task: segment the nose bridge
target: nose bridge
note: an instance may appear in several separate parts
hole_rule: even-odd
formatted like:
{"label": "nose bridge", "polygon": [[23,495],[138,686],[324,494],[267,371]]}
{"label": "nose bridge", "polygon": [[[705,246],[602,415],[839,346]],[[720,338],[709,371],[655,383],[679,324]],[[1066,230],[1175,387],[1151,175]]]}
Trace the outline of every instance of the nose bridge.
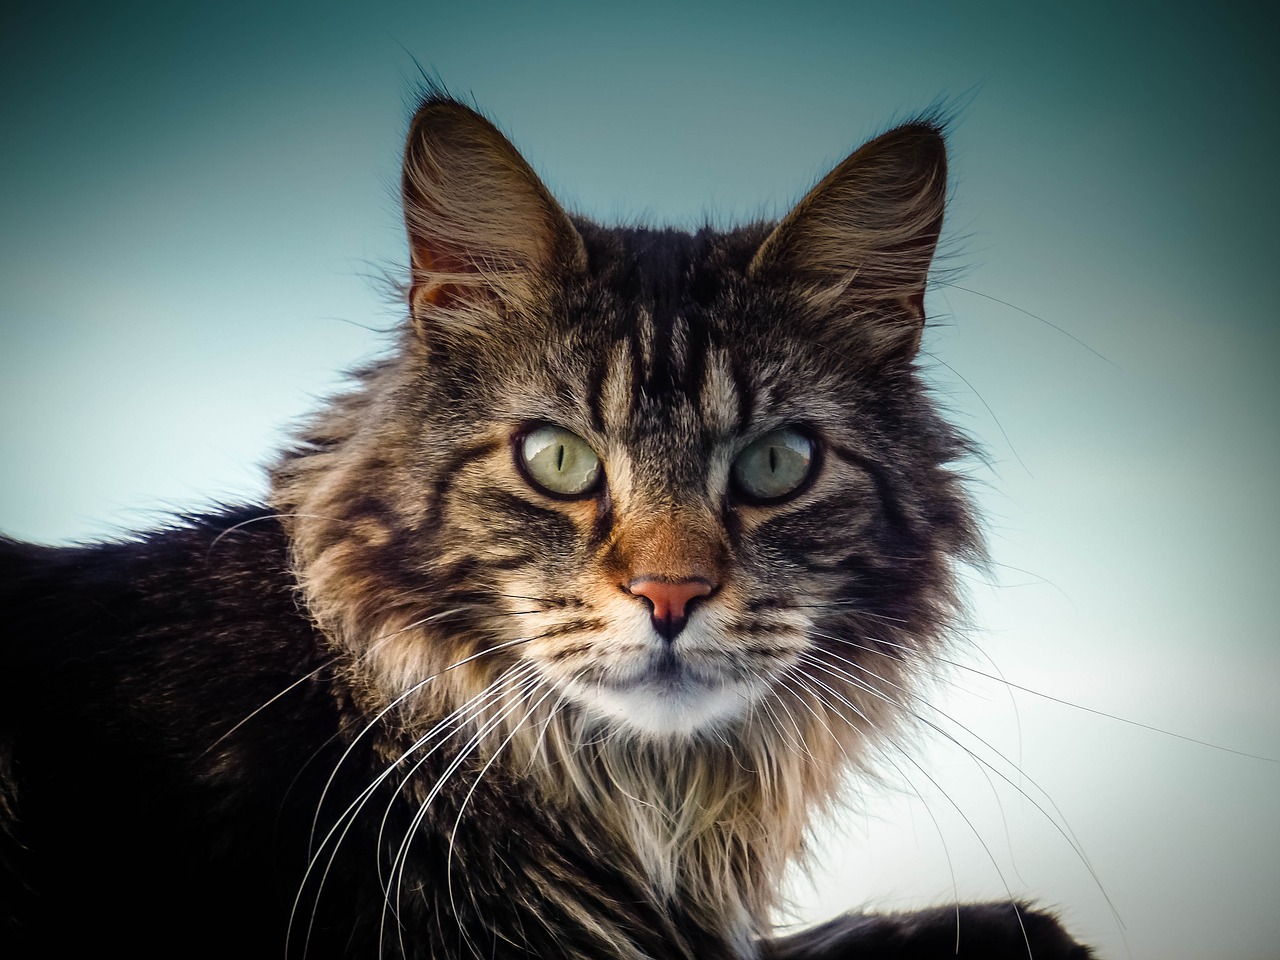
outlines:
{"label": "nose bridge", "polygon": [[614,571],[619,589],[647,606],[654,631],[668,642],[674,642],[688,621],[692,607],[713,595],[721,585],[723,548],[718,526],[710,515],[691,510],[658,509],[635,518],[620,535],[615,545],[618,568]]}
{"label": "nose bridge", "polygon": [[668,581],[699,579],[716,583],[719,579],[722,549],[719,533],[711,519],[689,510],[666,509],[655,511],[628,524],[622,549],[626,579],[649,578]]}

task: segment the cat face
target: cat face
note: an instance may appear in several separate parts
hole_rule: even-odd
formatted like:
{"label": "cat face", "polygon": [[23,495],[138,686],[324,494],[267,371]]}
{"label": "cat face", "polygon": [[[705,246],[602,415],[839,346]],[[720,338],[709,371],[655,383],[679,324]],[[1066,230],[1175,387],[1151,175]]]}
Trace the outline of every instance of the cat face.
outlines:
{"label": "cat face", "polygon": [[[457,472],[456,527],[444,536],[471,543],[502,616],[490,624],[506,640],[527,637],[517,652],[569,699],[597,716],[654,735],[693,733],[742,715],[799,660],[812,620],[793,598],[825,599],[833,586],[820,567],[838,562],[843,549],[815,538],[813,507],[844,492],[844,504],[829,503],[847,532],[866,522],[869,486],[826,450],[821,395],[787,388],[820,376],[820,357],[805,356],[783,337],[761,337],[750,357],[734,352],[741,309],[725,323],[725,304],[743,300],[742,283],[725,282],[699,305],[688,288],[689,265],[718,246],[672,235],[656,238],[640,233],[633,239],[654,242],[647,252],[592,253],[591,261],[609,266],[539,319],[546,331],[514,363],[509,350],[490,353],[466,406],[482,416],[494,449]],[[662,276],[645,279],[630,272],[637,263]]]}
{"label": "cat face", "polygon": [[[589,260],[602,268],[537,319],[543,335],[528,333],[525,347],[471,350],[455,368],[453,357],[438,357],[439,382],[467,391],[460,403],[475,420],[466,443],[490,442],[487,453],[458,467],[441,508],[449,522],[441,537],[470,545],[476,567],[472,580],[502,614],[487,625],[503,641],[527,638],[516,652],[575,704],[644,734],[689,734],[741,716],[799,665],[824,607],[846,599],[885,513],[872,478],[853,453],[867,444],[856,428],[859,386],[821,346],[798,339],[773,318],[796,315],[799,306],[768,290],[752,291],[744,275],[752,236],[736,237],[737,243],[637,232],[612,253],[592,247]],[[710,256],[729,260],[727,246],[737,246],[737,275],[721,267],[715,289],[691,290],[691,280]]]}
{"label": "cat face", "polygon": [[694,738],[762,722],[797,726],[834,713],[845,726],[869,722],[902,699],[903,665],[926,650],[953,615],[953,560],[976,546],[965,497],[947,466],[964,446],[935,413],[912,365],[923,320],[923,285],[940,224],[945,176],[937,130],[919,123],[887,134],[848,158],[781,223],[721,232],[603,228],[566,217],[517,153],[488,122],[450,100],[432,99],[418,112],[407,148],[403,191],[415,274],[408,294],[413,318],[397,355],[367,372],[363,386],[314,427],[302,451],[277,471],[277,503],[290,520],[308,604],[326,628],[357,655],[383,699],[449,690],[434,710],[473,708],[480,717],[509,702],[538,703],[625,735],[648,740]]}

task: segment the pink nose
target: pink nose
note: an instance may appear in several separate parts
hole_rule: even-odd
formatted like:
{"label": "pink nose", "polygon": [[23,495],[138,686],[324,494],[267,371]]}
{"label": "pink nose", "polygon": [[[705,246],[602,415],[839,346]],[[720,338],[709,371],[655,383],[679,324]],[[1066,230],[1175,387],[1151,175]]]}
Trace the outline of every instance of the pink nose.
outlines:
{"label": "pink nose", "polygon": [[632,594],[643,598],[650,605],[653,624],[658,633],[668,640],[673,640],[687,622],[687,611],[692,602],[713,592],[715,585],[705,578],[695,577],[676,580],[666,580],[648,576],[636,578],[625,585]]}

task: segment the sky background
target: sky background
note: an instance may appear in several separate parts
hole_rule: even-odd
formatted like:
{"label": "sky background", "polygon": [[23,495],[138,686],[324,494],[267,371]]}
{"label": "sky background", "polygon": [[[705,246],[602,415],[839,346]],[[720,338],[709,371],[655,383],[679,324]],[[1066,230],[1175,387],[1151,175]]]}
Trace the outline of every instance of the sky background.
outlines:
{"label": "sky background", "polygon": [[972,575],[975,628],[922,711],[941,731],[884,753],[885,786],[860,789],[855,811],[821,839],[815,885],[796,881],[797,917],[814,920],[856,904],[895,909],[955,899],[1030,895],[1062,909],[1072,929],[1110,958],[1274,960],[1280,953],[1280,767],[1095,714],[1094,710],[1250,754],[1280,758],[1280,639],[1275,610],[1280,559],[1280,376],[1276,30],[1259,5],[1077,4],[1051,11],[1027,3],[711,4],[384,4],[29,4],[7,2],[0,20],[0,530],[59,543],[157,524],[172,510],[263,495],[262,470],[294,421],[339,384],[339,372],[378,351],[401,314],[378,278],[406,261],[395,186],[418,61],[496,118],[567,206],[594,217],[691,226],[778,214],[862,140],[940,100],[952,106],[952,200],[944,243],[950,283],[931,290],[925,358],[940,398],[992,459],[974,471],[995,558],[991,576]]}

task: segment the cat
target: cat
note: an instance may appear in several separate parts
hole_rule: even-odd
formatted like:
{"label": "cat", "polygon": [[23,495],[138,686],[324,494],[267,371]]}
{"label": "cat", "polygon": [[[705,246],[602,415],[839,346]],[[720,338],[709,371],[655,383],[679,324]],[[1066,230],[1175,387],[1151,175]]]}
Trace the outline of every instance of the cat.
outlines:
{"label": "cat", "polygon": [[582,960],[815,960],[842,958],[1089,958],[1052,915],[1021,903],[966,904],[907,914],[847,915],[810,931],[775,934],[783,870],[802,857],[813,820],[832,811],[868,750],[912,714],[912,681],[953,631],[958,615],[957,566],[983,555],[973,508],[956,466],[972,448],[936,411],[915,363],[925,319],[924,292],[946,205],[946,151],[939,123],[927,118],[893,128],[847,157],[781,220],[722,231],[605,227],[565,213],[511,143],[480,113],[432,87],[411,119],[401,181],[412,268],[396,347],[310,420],[272,468],[269,504],[216,509],[122,541],[54,548],[4,540],[0,552],[6,631],[0,675],[0,953],[9,958],[98,955],[305,958],[578,958]]}

